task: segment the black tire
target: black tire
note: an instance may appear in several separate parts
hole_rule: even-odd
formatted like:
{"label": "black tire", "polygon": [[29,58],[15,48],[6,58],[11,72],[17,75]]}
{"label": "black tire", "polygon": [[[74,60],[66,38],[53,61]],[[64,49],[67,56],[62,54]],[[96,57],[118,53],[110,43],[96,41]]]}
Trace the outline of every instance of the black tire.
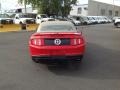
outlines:
{"label": "black tire", "polygon": [[32,56],[32,61],[36,63],[39,63],[39,60],[37,58],[33,57]]}
{"label": "black tire", "polygon": [[87,22],[84,22],[83,25],[88,25]]}
{"label": "black tire", "polygon": [[80,55],[80,58],[75,60],[76,62],[81,63],[83,58],[83,54],[81,57]]}
{"label": "black tire", "polygon": [[116,26],[118,28],[120,28],[120,23],[117,23]]}
{"label": "black tire", "polygon": [[10,24],[13,24],[13,20],[12,21],[11,19]]}
{"label": "black tire", "polygon": [[74,24],[75,27],[77,25],[73,22],[71,22]]}
{"label": "black tire", "polygon": [[42,23],[46,21],[41,21],[41,23]]}
{"label": "black tire", "polygon": [[114,22],[114,26],[117,26],[116,22],[115,24]]}
{"label": "black tire", "polygon": [[21,21],[19,24],[23,24]]}

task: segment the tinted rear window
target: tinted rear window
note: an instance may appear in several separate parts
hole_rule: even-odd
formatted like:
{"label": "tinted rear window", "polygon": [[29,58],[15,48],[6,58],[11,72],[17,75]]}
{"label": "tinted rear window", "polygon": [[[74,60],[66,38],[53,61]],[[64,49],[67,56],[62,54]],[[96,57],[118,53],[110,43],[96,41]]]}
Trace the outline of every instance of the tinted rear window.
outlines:
{"label": "tinted rear window", "polygon": [[58,24],[54,25],[50,24],[52,25],[44,25],[38,28],[38,32],[74,32],[75,30],[74,26],[70,25],[64,25]]}

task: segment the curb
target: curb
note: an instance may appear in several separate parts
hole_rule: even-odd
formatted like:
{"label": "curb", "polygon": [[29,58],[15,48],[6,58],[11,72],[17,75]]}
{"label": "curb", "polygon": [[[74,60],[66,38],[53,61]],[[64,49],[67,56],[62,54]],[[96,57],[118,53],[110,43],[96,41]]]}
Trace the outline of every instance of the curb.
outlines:
{"label": "curb", "polygon": [[37,30],[22,30],[16,31],[18,30],[14,31],[0,31],[0,33],[4,33],[11,32],[32,32]]}

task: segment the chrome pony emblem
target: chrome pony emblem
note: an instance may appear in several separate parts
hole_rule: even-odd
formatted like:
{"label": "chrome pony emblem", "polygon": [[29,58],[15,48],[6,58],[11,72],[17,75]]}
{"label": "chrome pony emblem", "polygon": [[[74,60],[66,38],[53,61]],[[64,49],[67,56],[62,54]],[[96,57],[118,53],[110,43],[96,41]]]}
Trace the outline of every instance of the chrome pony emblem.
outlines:
{"label": "chrome pony emblem", "polygon": [[61,44],[61,40],[59,39],[55,39],[54,42],[55,45],[60,45]]}

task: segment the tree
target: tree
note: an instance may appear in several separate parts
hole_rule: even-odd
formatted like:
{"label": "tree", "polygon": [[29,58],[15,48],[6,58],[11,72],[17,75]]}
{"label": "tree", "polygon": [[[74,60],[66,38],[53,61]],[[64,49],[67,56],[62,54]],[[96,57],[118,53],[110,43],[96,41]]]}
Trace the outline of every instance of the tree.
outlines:
{"label": "tree", "polygon": [[72,7],[71,6],[71,5],[76,4],[77,0],[63,0],[64,4],[63,6],[62,13],[63,16],[67,16],[69,13]]}
{"label": "tree", "polygon": [[76,4],[77,0],[19,0],[19,3],[30,4],[34,7],[33,8],[39,9],[38,10],[38,12],[42,14],[46,14],[51,15],[52,14],[66,16],[68,15],[71,9],[71,5],[74,4]]}

